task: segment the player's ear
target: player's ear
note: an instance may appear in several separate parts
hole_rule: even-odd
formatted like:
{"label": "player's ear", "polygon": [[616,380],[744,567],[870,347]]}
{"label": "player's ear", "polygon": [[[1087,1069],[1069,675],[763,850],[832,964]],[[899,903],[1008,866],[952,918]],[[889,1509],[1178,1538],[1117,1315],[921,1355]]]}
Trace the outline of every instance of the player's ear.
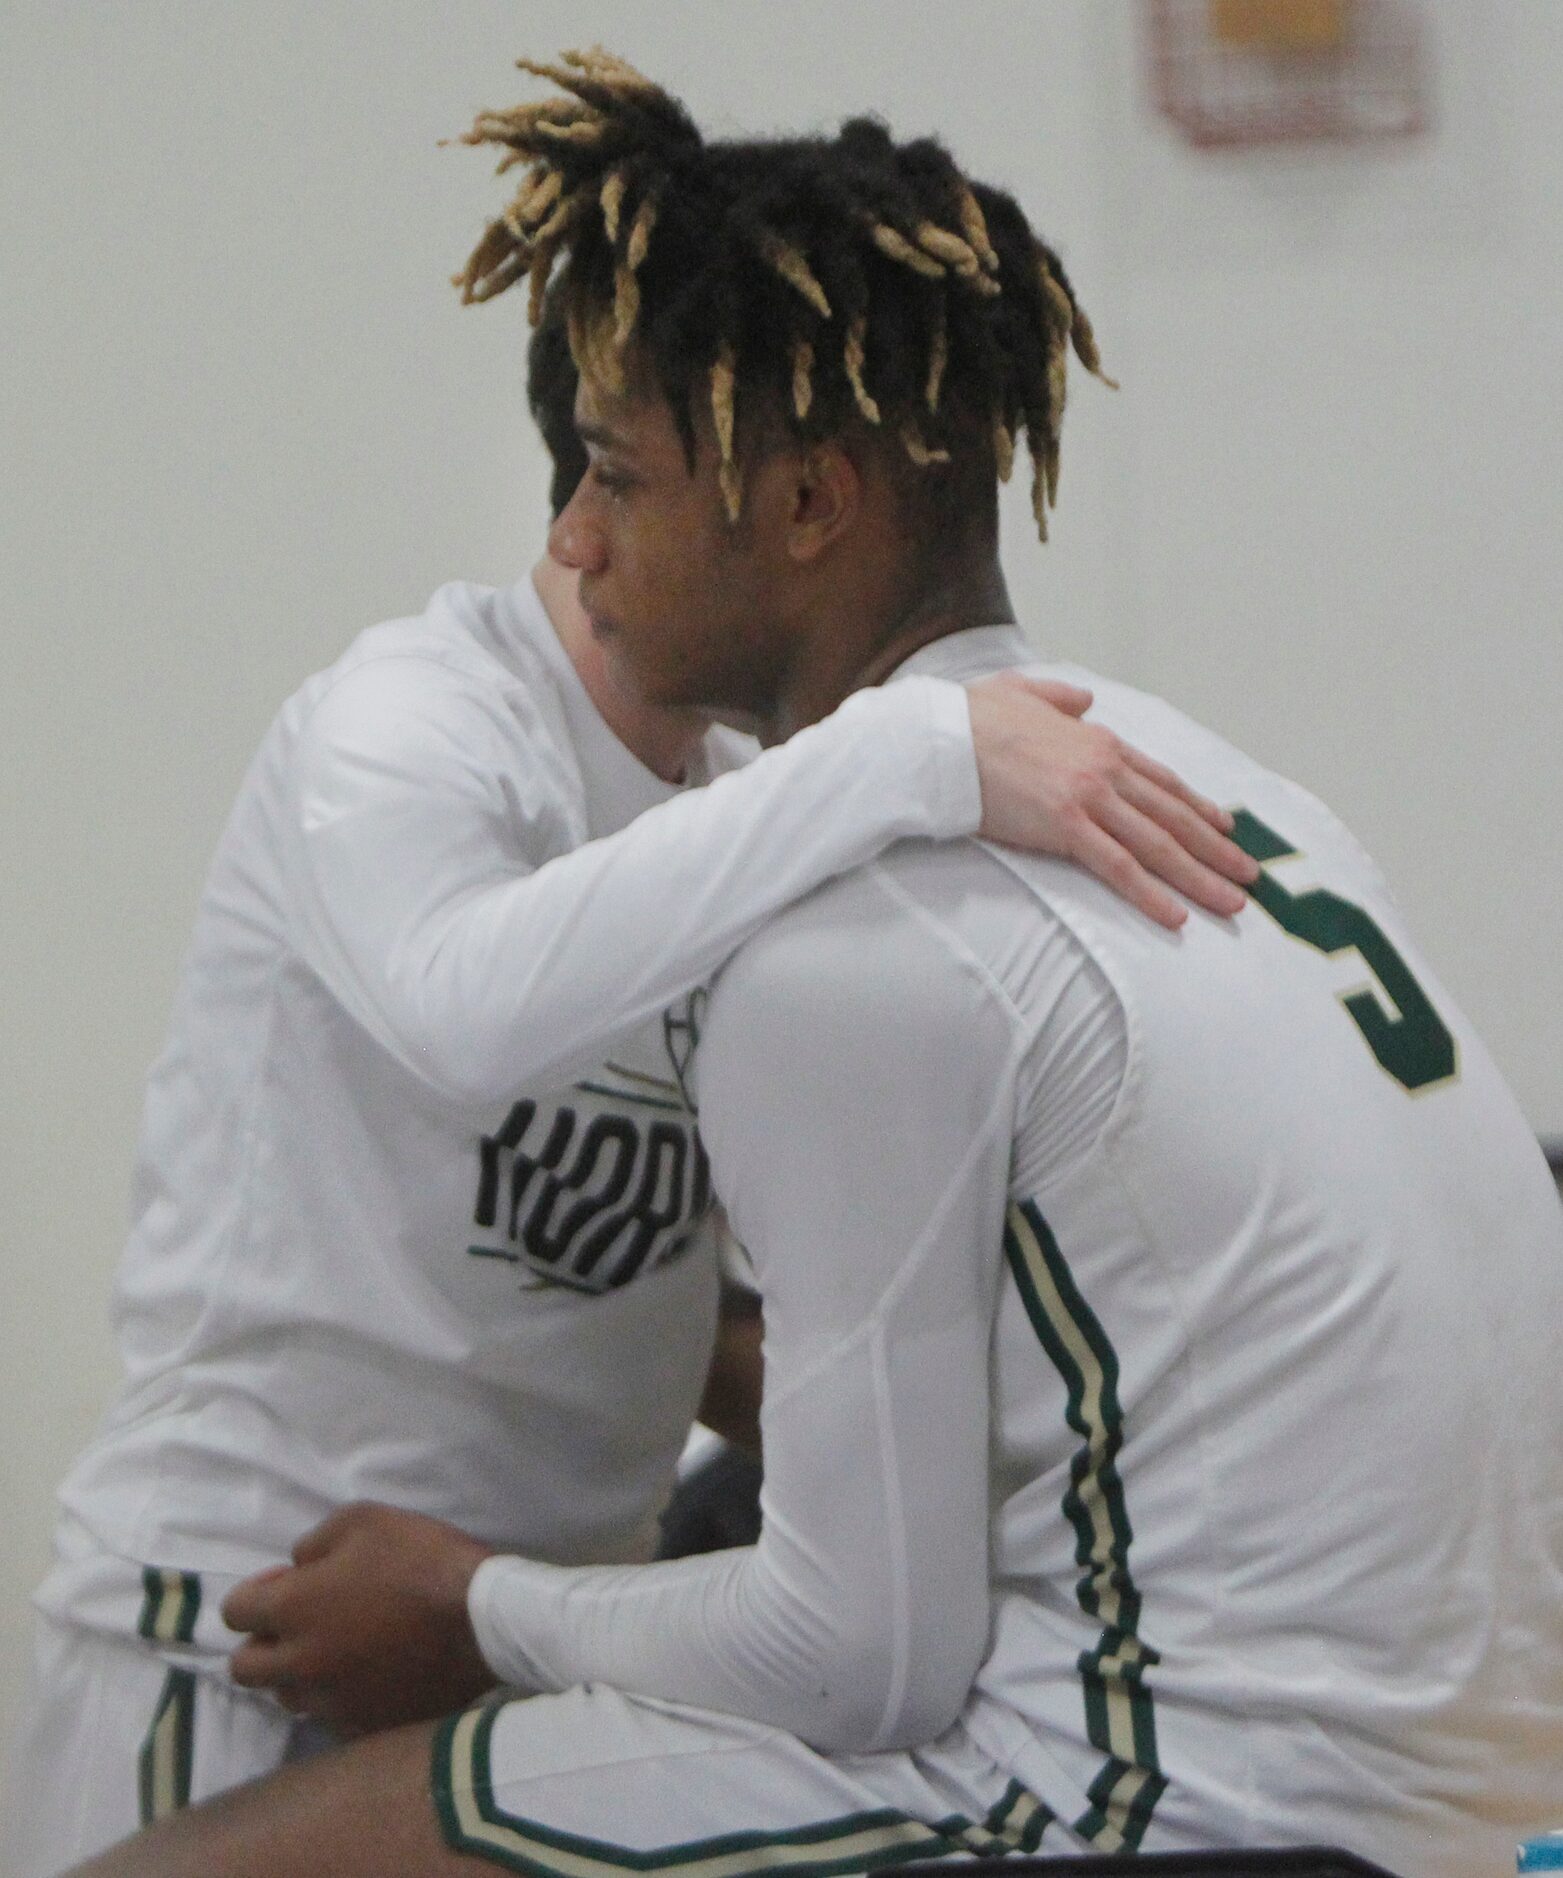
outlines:
{"label": "player's ear", "polygon": [[814,563],[832,546],[851,531],[862,511],[864,490],[860,467],[839,442],[827,441],[798,450],[792,457],[786,537],[787,556],[799,565]]}

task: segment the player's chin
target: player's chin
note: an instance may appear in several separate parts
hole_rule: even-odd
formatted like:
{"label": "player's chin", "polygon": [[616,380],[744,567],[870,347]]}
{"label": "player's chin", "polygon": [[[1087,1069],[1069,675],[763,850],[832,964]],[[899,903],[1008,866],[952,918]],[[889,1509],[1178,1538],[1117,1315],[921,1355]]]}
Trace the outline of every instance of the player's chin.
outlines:
{"label": "player's chin", "polygon": [[593,629],[615,687],[626,697],[647,705],[665,704],[666,675],[659,668],[655,660],[648,659],[639,649],[634,635],[626,633],[616,622],[606,621],[600,628],[594,619]]}

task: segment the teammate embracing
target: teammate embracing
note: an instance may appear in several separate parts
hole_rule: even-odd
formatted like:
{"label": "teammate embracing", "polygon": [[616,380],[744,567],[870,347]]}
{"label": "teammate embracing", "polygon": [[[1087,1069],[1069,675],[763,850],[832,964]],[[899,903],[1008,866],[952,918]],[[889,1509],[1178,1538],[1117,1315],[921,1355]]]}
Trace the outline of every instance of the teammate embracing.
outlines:
{"label": "teammate embracing", "polygon": [[[342,1503],[369,1498],[458,1524],[491,1545],[565,1563],[641,1558],[708,1371],[716,1300],[707,1164],[682,1087],[693,1035],[684,999],[746,936],[795,898],[902,837],[986,833],[1077,853],[1174,924],[1184,912],[1135,856],[1208,905],[1234,911],[1243,858],[1169,776],[1074,717],[1085,700],[1066,686],[922,684],[869,695],[769,755],[620,672],[579,611],[573,573],[547,563],[508,590],[445,586],[419,616],[376,627],[286,704],[246,778],[208,879],[165,1051],[149,1084],[132,1235],[120,1272],[115,1315],[128,1378],[102,1432],[65,1483],[55,1565],[41,1590],[35,1695],[16,1771],[10,1878],[59,1870],[164,1813],[272,1769],[325,1739],[319,1726],[230,1680],[223,1598]],[[534,358],[533,402],[560,460],[556,498],[570,494],[574,368],[553,324]],[[454,1659],[447,1701],[461,1700],[471,1669]]]}
{"label": "teammate embracing", "polygon": [[[1237,836],[1263,870],[1236,925],[1196,916],[1174,934],[1070,868],[978,843],[905,842],[790,907],[740,950],[715,986],[698,1055],[698,1106],[714,1180],[754,1261],[766,1304],[765,1523],[757,1545],[671,1565],[575,1565],[501,1554],[464,1533],[379,1514],[329,1527],[302,1567],[235,1593],[245,1676],[347,1720],[378,1721],[395,1664],[406,1714],[424,1713],[450,1660],[509,1692],[441,1723],[396,1729],[170,1823],[90,1868],[100,1878],[467,1873],[474,1860],[535,1875],[839,1873],[971,1853],[1333,1841],[1425,1878],[1500,1872],[1519,1833],[1555,1817],[1563,1743],[1563,1376],[1552,1349],[1563,1312],[1563,1221],[1536,1147],[1485,1052],[1410,940],[1373,864],[1324,806],[1157,700],[1076,671],[1105,722],[1237,809]],[[1056,491],[1067,349],[1096,370],[1092,335],[1059,261],[1008,195],[967,179],[941,147],[858,120],[834,138],[707,144],[673,99],[600,52],[550,70],[566,94],[477,124],[528,166],[520,195],[473,256],[472,295],[546,277],[561,252],[590,469],[553,530],[610,671],[665,707],[742,711],[782,735],[858,698],[995,673],[1025,658],[998,569],[996,487],[1025,435],[1040,525]]]}

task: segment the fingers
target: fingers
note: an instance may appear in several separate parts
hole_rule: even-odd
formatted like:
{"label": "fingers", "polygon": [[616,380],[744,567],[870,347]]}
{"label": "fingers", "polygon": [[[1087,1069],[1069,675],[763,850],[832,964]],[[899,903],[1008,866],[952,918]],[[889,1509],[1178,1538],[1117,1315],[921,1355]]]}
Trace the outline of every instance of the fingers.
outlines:
{"label": "fingers", "polygon": [[1166,929],[1175,931],[1187,921],[1188,910],[1176,896],[1152,877],[1123,843],[1095,822],[1085,823],[1070,857],[1119,895],[1124,900]]}
{"label": "fingers", "polygon": [[[1234,916],[1247,903],[1243,890],[1200,860],[1157,820],[1134,805],[1127,793],[1107,799],[1099,816],[1106,832],[1120,843],[1143,869],[1205,910],[1223,916]],[[1196,819],[1196,825],[1208,833],[1208,825]]]}
{"label": "fingers", "polygon": [[1191,788],[1175,771],[1147,756],[1132,745],[1122,744],[1121,749],[1124,760],[1142,776],[1191,808],[1208,823],[1224,833],[1229,833],[1234,823],[1229,811]]}
{"label": "fingers", "polygon": [[[1258,873],[1257,863],[1186,801],[1131,767],[1119,780],[1118,797],[1164,830],[1180,852],[1172,861],[1176,874],[1157,862],[1156,855],[1166,851],[1158,845],[1152,853],[1134,849],[1146,866],[1183,890],[1185,881],[1197,886],[1193,898],[1210,910],[1230,914],[1240,910],[1246,899],[1241,889],[1252,884]],[[1222,882],[1213,902],[1210,895],[1216,878]],[[1191,873],[1185,864],[1188,860],[1196,864]]]}
{"label": "fingers", "polygon": [[1094,694],[1088,689],[1061,680],[1037,677],[1017,672],[1004,674],[1005,680],[1017,688],[1026,690],[1054,708],[1072,717],[1081,717],[1094,703]]}
{"label": "fingers", "polygon": [[337,1697],[328,1683],[316,1680],[322,1667],[307,1648],[291,1640],[252,1636],[229,1657],[229,1672],[237,1687],[266,1691],[288,1712],[330,1721]]}
{"label": "fingers", "polygon": [[251,1637],[234,1652],[230,1659],[230,1672],[235,1683],[242,1687],[272,1689],[284,1700],[284,1691],[296,1685],[296,1653],[290,1645],[274,1639]]}
{"label": "fingers", "polygon": [[231,1590],[220,1606],[220,1614],[224,1623],[235,1631],[272,1630],[280,1580],[286,1578],[293,1568],[286,1565],[275,1565],[243,1581]]}

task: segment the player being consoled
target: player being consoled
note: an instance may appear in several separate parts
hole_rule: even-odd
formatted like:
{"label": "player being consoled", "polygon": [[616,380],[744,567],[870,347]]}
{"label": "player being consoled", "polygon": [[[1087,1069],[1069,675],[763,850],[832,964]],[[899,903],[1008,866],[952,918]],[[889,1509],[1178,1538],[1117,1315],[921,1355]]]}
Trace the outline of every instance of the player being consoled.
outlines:
{"label": "player being consoled", "polygon": [[[252,1680],[314,1685],[341,1715],[405,1670],[477,1651],[514,1697],[379,1736],[171,1823],[91,1868],[95,1878],[462,1874],[476,1861],[535,1874],[837,1872],[986,1851],[1336,1841],[1419,1878],[1501,1872],[1519,1835],[1554,1816],[1563,1751],[1563,1379],[1552,1350],[1563,1307],[1563,1221],[1535,1144],[1484,1050],[1408,936],[1375,867],[1326,807],[1155,698],[1064,668],[1096,690],[1100,718],[1238,810],[1237,835],[1263,870],[1236,925],[1197,916],[1172,934],[1068,868],[976,843],[904,843],[784,912],[737,954],[715,987],[698,1056],[698,1100],[714,1180],[755,1263],[766,1312],[765,1521],[756,1546],[677,1564],[580,1567],[506,1555],[395,1516],[329,1537],[309,1566],[235,1595]],[[478,125],[531,164],[520,198],[473,258],[474,292],[542,276],[562,250],[591,469],[554,529],[609,665],[664,705],[742,710],[780,733],[823,718],[853,692],[993,673],[1024,657],[998,567],[996,486],[1025,434],[1041,523],[1056,488],[1066,349],[1096,367],[1092,335],[1059,262],[1008,195],[967,179],[943,150],[859,120],[831,139],[707,145],[674,100],[597,53],[555,70],[568,95]]]}
{"label": "player being consoled", "polygon": [[[818,729],[763,757],[699,708],[648,700],[605,654],[575,602],[575,574],[548,563],[509,589],[445,586],[420,615],[374,628],[285,705],[245,780],[207,881],[167,1043],[149,1083],[134,1213],[114,1309],[128,1377],[99,1437],[65,1482],[55,1564],[40,1592],[36,1687],[15,1781],[10,1878],[56,1871],[163,1813],[274,1768],[324,1738],[291,1704],[233,1685],[223,1598],[343,1503],[368,1498],[458,1524],[489,1545],[563,1563],[642,1558],[708,1369],[716,1299],[707,1163],[682,1087],[692,1038],[685,996],[771,913],[900,837],[989,832],[1076,850],[1169,920],[1182,914],[1130,850],[1215,907],[1241,897],[1178,841],[1231,872],[1236,852],[1158,770],[1010,680],[968,692],[940,680],[864,696]],[[531,389],[570,494],[574,369],[556,323],[541,333]],[[472,1668],[454,1658],[443,1701],[462,1700]]]}

